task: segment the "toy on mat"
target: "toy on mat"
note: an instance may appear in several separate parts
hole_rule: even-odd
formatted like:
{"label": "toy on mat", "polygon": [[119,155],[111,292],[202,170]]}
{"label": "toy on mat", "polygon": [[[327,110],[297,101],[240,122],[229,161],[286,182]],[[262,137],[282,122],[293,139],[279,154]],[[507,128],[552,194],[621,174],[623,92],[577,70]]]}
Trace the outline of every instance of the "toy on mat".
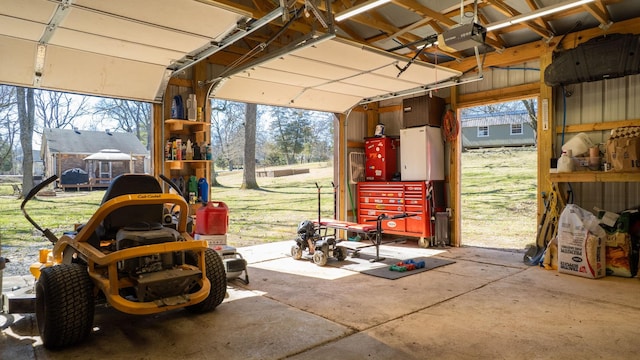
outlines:
{"label": "toy on mat", "polygon": [[416,261],[412,259],[408,259],[397,263],[391,266],[390,266],[389,270],[392,271],[404,272],[423,268],[426,266],[425,261]]}

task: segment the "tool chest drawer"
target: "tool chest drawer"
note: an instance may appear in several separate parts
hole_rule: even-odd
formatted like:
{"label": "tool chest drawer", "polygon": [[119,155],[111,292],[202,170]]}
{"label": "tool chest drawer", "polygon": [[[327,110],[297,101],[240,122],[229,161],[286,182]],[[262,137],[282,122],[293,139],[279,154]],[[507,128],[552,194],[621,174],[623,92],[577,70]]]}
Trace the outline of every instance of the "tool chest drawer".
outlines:
{"label": "tool chest drawer", "polygon": [[358,223],[374,222],[379,215],[385,214],[389,217],[405,213],[412,216],[405,218],[384,220],[381,225],[385,233],[426,238],[432,236],[430,205],[427,195],[430,184],[424,181],[400,182],[372,182],[368,181],[357,183]]}

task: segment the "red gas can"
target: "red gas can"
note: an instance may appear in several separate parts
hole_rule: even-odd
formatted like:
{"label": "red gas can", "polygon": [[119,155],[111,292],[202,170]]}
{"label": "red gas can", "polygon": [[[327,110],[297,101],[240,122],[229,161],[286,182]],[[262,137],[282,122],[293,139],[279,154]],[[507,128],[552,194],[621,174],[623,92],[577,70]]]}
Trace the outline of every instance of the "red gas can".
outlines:
{"label": "red gas can", "polygon": [[205,206],[203,206],[196,211],[196,234],[205,235],[224,235],[227,231],[229,218],[228,215],[228,208],[224,202],[209,201]]}

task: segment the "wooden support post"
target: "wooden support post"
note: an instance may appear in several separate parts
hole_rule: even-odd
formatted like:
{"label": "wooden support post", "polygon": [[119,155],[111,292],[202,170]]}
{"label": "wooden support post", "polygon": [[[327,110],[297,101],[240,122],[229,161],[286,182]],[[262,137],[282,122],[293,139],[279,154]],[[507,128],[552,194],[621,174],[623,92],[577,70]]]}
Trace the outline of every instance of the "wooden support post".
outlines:
{"label": "wooden support post", "polygon": [[[449,142],[449,175],[448,179],[449,183],[449,195],[452,220],[450,242],[452,246],[458,247],[462,245],[461,232],[461,145],[461,128],[459,134],[453,141]],[[457,108],[458,96],[457,87],[451,87],[451,108],[456,114],[456,118],[459,119],[459,113]]]}
{"label": "wooden support post", "polygon": [[338,191],[338,197],[336,206],[337,210],[336,219],[347,220],[347,206],[348,202],[346,196],[346,186],[350,186],[347,175],[348,167],[346,142],[346,114],[339,114],[337,119],[338,135],[338,146],[337,144],[338,152],[338,160],[337,164],[338,170],[338,182],[339,186]]}
{"label": "wooden support post", "polygon": [[[554,157],[553,146],[555,137],[554,104],[553,88],[548,86],[544,82],[544,70],[552,63],[552,52],[550,49],[540,56],[540,95],[538,107],[537,141],[538,165],[537,183],[538,187],[538,195],[545,191],[548,194],[551,189],[549,177],[550,171],[550,160]],[[537,196],[537,223],[540,223],[544,207],[542,196]]]}
{"label": "wooden support post", "polygon": [[373,103],[367,104],[367,108],[366,112],[367,116],[367,136],[370,137],[374,136],[376,127],[379,121],[379,106],[377,102]]}
{"label": "wooden support post", "polygon": [[151,155],[153,172],[156,176],[163,173],[164,146],[165,146],[163,126],[164,124],[164,110],[161,104],[154,103],[156,104],[152,104],[152,119],[153,139],[153,147],[151,150]]}

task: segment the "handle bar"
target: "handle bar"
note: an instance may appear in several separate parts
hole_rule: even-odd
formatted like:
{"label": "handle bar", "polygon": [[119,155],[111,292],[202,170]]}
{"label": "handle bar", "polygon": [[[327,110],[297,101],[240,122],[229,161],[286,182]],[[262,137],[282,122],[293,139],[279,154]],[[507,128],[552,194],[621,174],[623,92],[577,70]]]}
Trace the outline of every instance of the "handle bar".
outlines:
{"label": "handle bar", "polygon": [[48,229],[42,229],[28,214],[24,206],[40,191],[45,187],[59,178],[57,175],[53,175],[31,189],[22,202],[20,208],[25,218],[50,241],[55,244],[59,239]]}

